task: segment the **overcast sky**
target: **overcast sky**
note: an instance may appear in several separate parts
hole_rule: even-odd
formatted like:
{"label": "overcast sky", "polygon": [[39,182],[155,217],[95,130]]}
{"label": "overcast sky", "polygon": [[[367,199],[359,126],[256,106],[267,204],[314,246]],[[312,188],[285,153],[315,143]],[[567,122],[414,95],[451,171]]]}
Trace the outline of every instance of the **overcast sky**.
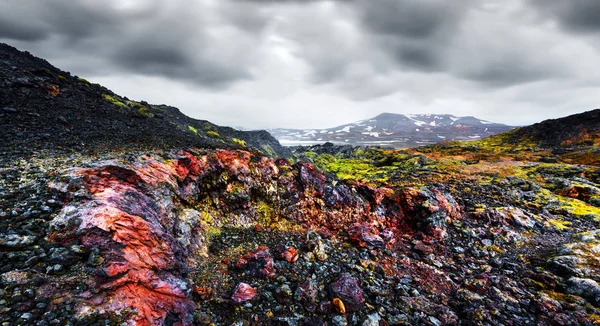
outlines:
{"label": "overcast sky", "polygon": [[264,0],[1,0],[0,5],[0,40],[44,58],[60,68],[98,83],[132,99],[176,106],[190,116],[224,125],[251,128],[293,127],[304,128],[330,127],[388,112],[405,113],[446,113],[475,116],[497,122],[521,125],[589,110],[600,107],[600,0],[340,0],[336,1]]}

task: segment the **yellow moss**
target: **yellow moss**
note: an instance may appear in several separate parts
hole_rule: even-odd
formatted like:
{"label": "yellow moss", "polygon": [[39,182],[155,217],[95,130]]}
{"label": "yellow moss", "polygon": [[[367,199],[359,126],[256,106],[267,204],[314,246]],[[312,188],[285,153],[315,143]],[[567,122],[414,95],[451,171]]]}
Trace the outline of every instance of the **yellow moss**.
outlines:
{"label": "yellow moss", "polygon": [[221,235],[222,234],[222,230],[219,228],[214,226],[208,225],[206,228],[205,233],[204,233],[207,239],[208,240],[213,239]]}
{"label": "yellow moss", "polygon": [[551,298],[558,301],[563,302],[573,303],[577,301],[577,297],[575,297],[571,295],[553,291],[551,290],[543,290],[545,291],[541,291],[546,294]]}
{"label": "yellow moss", "polygon": [[213,219],[210,213],[206,212],[207,211],[202,211],[200,217],[203,224],[211,225],[213,223]]}
{"label": "yellow moss", "polygon": [[153,118],[154,116],[154,114],[150,112],[148,108],[145,106],[140,105],[140,107],[138,109],[138,113],[143,116],[150,118]]}
{"label": "yellow moss", "polygon": [[594,314],[588,314],[585,316],[592,320],[593,324],[600,324],[600,315]]}
{"label": "yellow moss", "polygon": [[213,131],[208,131],[206,132],[207,136],[214,138],[221,138],[221,137],[217,132]]}
{"label": "yellow moss", "polygon": [[270,226],[271,223],[276,222],[277,222],[277,216],[275,216],[274,211],[272,207],[266,203],[262,202],[258,203],[256,208],[259,214],[259,222],[261,225]]}
{"label": "yellow moss", "polygon": [[314,152],[308,151],[303,153],[305,154],[304,155],[308,158],[312,160],[314,160],[317,156],[318,155]]}
{"label": "yellow moss", "polygon": [[488,248],[488,249],[493,251],[501,255],[504,254],[505,251],[497,246],[495,245],[493,245]]}
{"label": "yellow moss", "polygon": [[277,156],[276,152],[274,151],[270,145],[262,145],[261,147],[264,153],[269,156],[273,157]]}
{"label": "yellow moss", "polygon": [[232,142],[237,144],[243,147],[247,147],[247,145],[246,141],[236,138],[232,138]]}
{"label": "yellow moss", "polygon": [[190,125],[188,125],[188,130],[192,132],[197,135],[198,134],[198,130],[192,126]]}
{"label": "yellow moss", "polygon": [[369,182],[384,183],[388,181],[389,173],[395,168],[389,166],[377,167],[372,164],[368,159],[351,159],[337,158],[329,154],[320,154],[314,161],[315,163],[326,171],[336,174],[338,178],[342,179]]}
{"label": "yellow moss", "polygon": [[108,94],[102,94],[103,98],[111,103],[120,107],[127,107],[127,105],[119,100],[117,97],[114,97]]}
{"label": "yellow moss", "polygon": [[571,222],[557,219],[550,219],[549,221],[548,219],[548,224],[552,226],[558,230],[560,230],[560,231],[569,229],[569,228],[572,224]]}
{"label": "yellow moss", "polygon": [[590,218],[596,220],[600,220],[600,208],[588,204],[580,200],[556,195],[546,189],[541,189],[537,195],[535,201],[531,204],[544,205],[550,202],[557,205],[561,209],[578,218]]}
{"label": "yellow moss", "polygon": [[566,197],[558,196],[561,200],[560,199],[561,206],[574,215],[580,217],[590,217],[596,220],[600,220],[600,208],[591,205],[584,202],[580,200],[568,198]]}
{"label": "yellow moss", "polygon": [[90,86],[90,82],[83,78],[79,77],[76,79],[81,82],[87,86]]}

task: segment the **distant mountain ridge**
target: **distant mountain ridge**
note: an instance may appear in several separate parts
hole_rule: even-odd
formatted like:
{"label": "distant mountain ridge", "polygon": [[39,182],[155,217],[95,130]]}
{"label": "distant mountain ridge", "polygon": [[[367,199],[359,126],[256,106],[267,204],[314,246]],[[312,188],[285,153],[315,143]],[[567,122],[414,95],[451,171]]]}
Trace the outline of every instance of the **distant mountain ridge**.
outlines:
{"label": "distant mountain ridge", "polygon": [[471,116],[458,117],[450,114],[407,114],[383,113],[375,117],[346,124],[332,128],[324,129],[270,129],[269,132],[284,145],[293,145],[312,144],[330,142],[338,144],[361,145],[385,145],[402,148],[433,144],[443,141],[456,140],[473,140],[480,139],[510,130],[516,127],[484,120]]}

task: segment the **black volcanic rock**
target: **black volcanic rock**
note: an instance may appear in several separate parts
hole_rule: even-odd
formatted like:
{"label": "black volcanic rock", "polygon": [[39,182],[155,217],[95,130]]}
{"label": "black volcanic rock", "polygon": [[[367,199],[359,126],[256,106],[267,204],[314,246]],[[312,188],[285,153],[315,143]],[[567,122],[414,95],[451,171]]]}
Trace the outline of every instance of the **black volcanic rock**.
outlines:
{"label": "black volcanic rock", "polygon": [[595,142],[600,134],[600,108],[594,110],[585,112],[558,119],[551,119],[529,126],[515,129],[508,140],[513,143],[517,143],[525,141],[531,141],[538,142],[541,146],[557,148],[564,146],[568,147],[573,145],[578,146],[593,146]]}
{"label": "black volcanic rock", "polygon": [[305,130],[291,129],[275,129],[269,130],[277,139],[286,144],[297,145],[331,142],[337,144],[360,145],[371,145],[392,146],[398,148],[404,148],[437,143],[442,141],[455,140],[471,140],[480,139],[510,130],[514,127],[482,120],[471,116],[463,117],[457,117],[447,114],[436,115],[432,114],[425,114],[407,115],[391,113],[383,113],[375,117],[327,129],[309,129]]}
{"label": "black volcanic rock", "polygon": [[284,148],[267,131],[241,131],[215,125],[207,121],[193,119],[184,115],[176,108],[164,105],[152,105],[145,102],[136,102],[117,95],[100,85],[91,83],[54,67],[46,61],[5,44],[0,44],[0,135],[2,139],[0,151],[10,151],[16,148],[27,149],[101,150],[122,149],[129,146],[141,146],[145,148],[184,148],[189,147],[242,148],[247,145],[272,156],[286,156],[290,153]]}

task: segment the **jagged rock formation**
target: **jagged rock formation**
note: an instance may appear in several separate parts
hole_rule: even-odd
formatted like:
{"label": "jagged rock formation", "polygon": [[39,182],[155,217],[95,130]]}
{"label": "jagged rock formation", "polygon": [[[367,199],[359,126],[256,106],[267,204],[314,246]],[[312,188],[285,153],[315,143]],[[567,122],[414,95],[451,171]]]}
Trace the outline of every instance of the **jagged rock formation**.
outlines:
{"label": "jagged rock formation", "polygon": [[[285,159],[274,161],[245,152],[218,151],[214,153],[200,156],[185,152],[160,158],[147,156],[126,164],[110,161],[97,163],[93,168],[72,169],[51,186],[65,197],[69,204],[63,207],[50,224],[56,230],[48,237],[66,247],[78,246],[102,258],[102,262],[86,270],[92,276],[85,281],[88,288],[103,289],[95,293],[85,292],[78,295],[76,309],[83,314],[99,307],[108,312],[116,312],[129,308],[134,308],[138,315],[130,318],[140,325],[161,325],[168,316],[175,316],[185,324],[191,324],[194,305],[191,294],[193,280],[186,277],[190,269],[201,268],[208,249],[206,232],[209,228],[234,226],[249,228],[269,222],[260,222],[272,214],[304,228],[329,233],[344,231],[352,223],[369,226],[369,232],[387,230],[386,242],[395,241],[403,235],[424,232],[424,237],[444,238],[446,224],[460,217],[460,211],[452,198],[436,189],[409,189],[395,193],[388,189],[375,189],[365,185],[349,186],[341,184],[334,185],[310,164],[302,163],[293,166]],[[269,272],[245,273],[268,278],[275,275],[271,260]],[[237,268],[246,269],[252,258],[245,258],[243,264],[237,263]],[[359,236],[367,237],[367,231],[359,231]],[[267,203],[269,212],[261,212]]]}

